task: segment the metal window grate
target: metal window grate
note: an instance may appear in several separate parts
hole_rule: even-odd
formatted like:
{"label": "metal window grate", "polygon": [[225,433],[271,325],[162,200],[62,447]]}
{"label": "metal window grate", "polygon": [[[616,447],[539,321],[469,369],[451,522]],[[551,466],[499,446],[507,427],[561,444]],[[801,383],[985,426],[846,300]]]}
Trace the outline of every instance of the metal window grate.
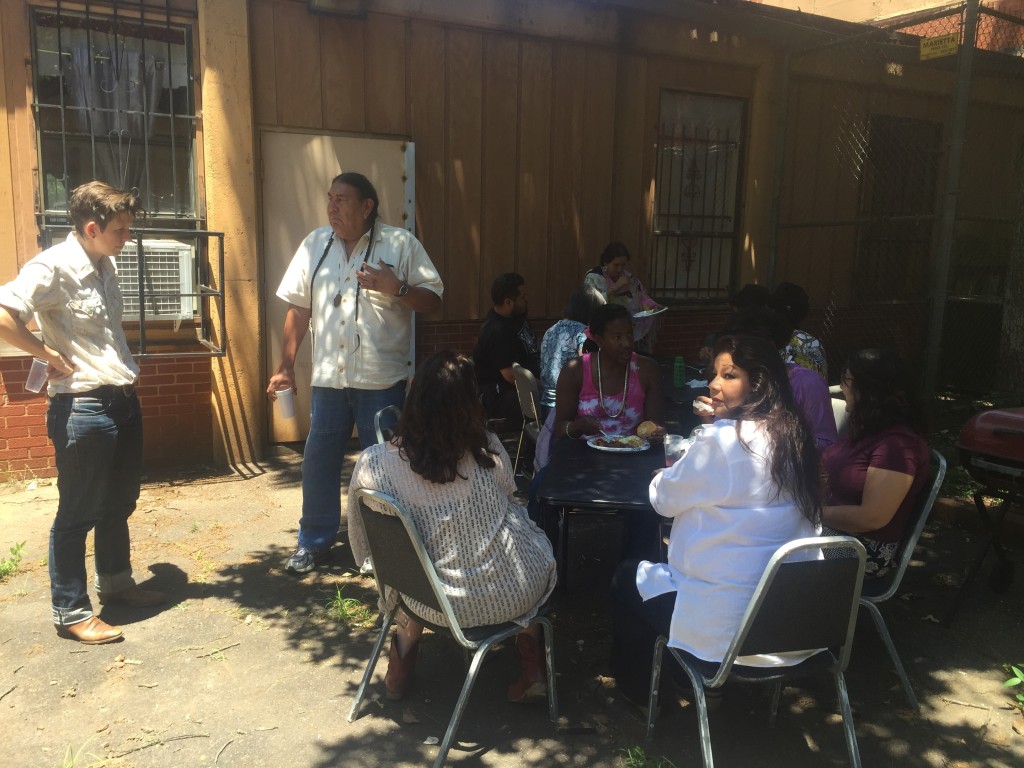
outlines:
{"label": "metal window grate", "polygon": [[655,205],[651,286],[654,293],[663,300],[721,300],[729,296],[737,253],[739,183],[743,152],[743,123],[745,102],[737,99],[663,90],[658,144],[656,150]]}
{"label": "metal window grate", "polygon": [[112,14],[97,13],[88,1],[81,12],[63,11],[59,2],[55,10],[36,9],[33,14],[34,100],[40,162],[40,208],[44,214],[63,214],[70,189],[95,178],[121,188],[137,191],[150,218],[196,220],[197,210],[194,158],[197,117],[195,113],[191,28],[171,22],[169,3],[160,19],[142,3],[133,16],[115,4]]}
{"label": "metal window grate", "polygon": [[196,137],[198,119],[195,100],[192,27],[171,19],[183,11],[168,0],[125,1],[83,0],[69,10],[58,0],[53,7],[32,9],[33,97],[39,162],[38,219],[43,244],[64,236],[71,226],[67,208],[70,191],[93,178],[139,194],[145,214],[144,229],[132,228],[138,239],[125,246],[117,261],[125,309],[123,318],[131,349],[135,355],[223,355],[225,334],[222,291],[215,287],[223,278],[223,234],[203,230],[197,194]]}

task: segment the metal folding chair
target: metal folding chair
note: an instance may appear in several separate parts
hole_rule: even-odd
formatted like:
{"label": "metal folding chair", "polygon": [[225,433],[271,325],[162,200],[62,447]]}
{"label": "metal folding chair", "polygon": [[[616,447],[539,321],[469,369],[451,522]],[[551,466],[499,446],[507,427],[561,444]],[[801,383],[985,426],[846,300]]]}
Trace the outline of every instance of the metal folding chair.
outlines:
{"label": "metal folding chair", "polygon": [[[368,544],[373,562],[378,591],[383,596],[388,588],[398,594],[398,604],[386,614],[347,719],[352,723],[356,718],[367,687],[398,609],[402,608],[417,621],[439,633],[449,633],[472,657],[466,678],[435,762],[435,768],[442,766],[451,747],[478,673],[488,651],[497,643],[520,632],[522,627],[511,622],[492,626],[465,628],[459,624],[428,554],[412,521],[395,499],[381,492],[369,489],[358,489],[356,493]],[[553,647],[553,627],[548,619],[539,615],[535,621],[542,625],[546,666],[549,716],[553,723],[557,718],[557,702]],[[442,626],[425,620],[409,607],[406,597],[439,612],[445,617],[446,625]]]}
{"label": "metal folding chair", "polygon": [[[841,710],[850,765],[859,768],[861,764],[850,704],[843,674],[850,656],[865,565],[864,546],[852,536],[801,538],[779,548],[768,563],[723,660],[717,663],[704,661],[680,649],[667,648],[692,682],[697,711],[704,768],[714,768],[705,689],[718,689],[728,680],[750,683],[769,683],[774,685],[770,721],[774,725],[782,682],[827,671],[833,675]],[[822,649],[801,663],[786,667],[755,667],[736,664],[737,656],[815,650]],[[646,737],[652,738],[666,638],[662,635],[656,642],[653,657]],[[819,548],[851,550],[855,556],[832,559],[792,560],[795,554]]]}
{"label": "metal folding chair", "polygon": [[513,470],[513,474],[517,473],[522,453],[524,436],[528,436],[535,445],[538,438],[541,426],[538,404],[539,400],[539,389],[534,375],[526,368],[515,362],[512,367],[514,375],[517,394],[523,417],[523,425],[519,438]]}
{"label": "metal folding chair", "polygon": [[377,443],[380,444],[385,442],[391,438],[393,431],[391,427],[387,427],[387,435],[382,426],[382,421],[386,415],[390,414],[394,415],[391,421],[392,426],[400,419],[402,411],[397,405],[389,405],[377,412],[374,417],[374,426]]}
{"label": "metal folding chair", "polygon": [[904,574],[912,558],[914,550],[927,521],[945,476],[947,465],[945,458],[933,448],[930,452],[931,459],[929,468],[930,480],[926,493],[922,492],[921,497],[912,515],[907,521],[907,528],[900,543],[897,567],[880,579],[866,579],[860,601],[861,605],[868,610],[890,656],[912,709],[919,710],[919,704],[886,625],[877,605],[893,597],[899,588]]}
{"label": "metal folding chair", "polygon": [[829,387],[829,392],[832,398],[831,403],[838,434],[842,435],[845,431],[849,415],[846,410],[846,402],[839,385],[834,385]]}

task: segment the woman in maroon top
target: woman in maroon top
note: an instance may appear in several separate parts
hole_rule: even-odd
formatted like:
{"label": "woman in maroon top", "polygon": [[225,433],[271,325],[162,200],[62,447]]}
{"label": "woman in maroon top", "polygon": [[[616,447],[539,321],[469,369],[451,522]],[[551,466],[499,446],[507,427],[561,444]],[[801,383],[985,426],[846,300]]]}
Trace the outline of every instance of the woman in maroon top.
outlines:
{"label": "woman in maroon top", "polygon": [[898,547],[910,515],[928,476],[929,450],[925,439],[923,414],[915,393],[910,385],[906,367],[896,354],[888,350],[866,349],[853,354],[847,362],[841,381],[849,415],[847,430],[838,441],[823,451],[823,464],[827,474],[826,503],[823,514],[823,525],[832,530],[857,536],[865,545],[868,555],[867,576],[882,577],[895,565]]}

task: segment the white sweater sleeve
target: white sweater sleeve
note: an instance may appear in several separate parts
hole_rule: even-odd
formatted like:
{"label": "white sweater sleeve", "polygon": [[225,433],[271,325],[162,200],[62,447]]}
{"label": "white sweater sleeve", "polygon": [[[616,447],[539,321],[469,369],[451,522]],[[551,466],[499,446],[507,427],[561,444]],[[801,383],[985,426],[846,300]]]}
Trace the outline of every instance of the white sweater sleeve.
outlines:
{"label": "white sweater sleeve", "polygon": [[655,510],[662,516],[673,518],[692,508],[713,505],[729,498],[732,487],[732,467],[720,441],[719,431],[724,429],[735,430],[735,425],[731,425],[711,428],[699,433],[694,443],[676,463],[654,478],[649,488],[650,500]]}

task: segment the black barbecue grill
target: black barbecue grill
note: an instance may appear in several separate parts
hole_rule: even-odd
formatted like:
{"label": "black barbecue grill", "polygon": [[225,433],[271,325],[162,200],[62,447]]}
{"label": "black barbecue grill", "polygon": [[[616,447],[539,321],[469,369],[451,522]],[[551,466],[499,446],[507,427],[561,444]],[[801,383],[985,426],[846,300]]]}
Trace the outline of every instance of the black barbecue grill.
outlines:
{"label": "black barbecue grill", "polygon": [[[975,481],[985,486],[974,494],[974,502],[987,534],[946,617],[946,622],[950,621],[966,589],[975,578],[990,550],[995,552],[997,559],[989,578],[989,588],[998,593],[1007,590],[1014,579],[1014,564],[999,540],[999,533],[1006,515],[1013,504],[1024,504],[1024,408],[989,410],[975,415],[965,425],[960,435],[959,448],[961,464]],[[1000,499],[999,505],[990,511],[984,503],[984,496]]]}

